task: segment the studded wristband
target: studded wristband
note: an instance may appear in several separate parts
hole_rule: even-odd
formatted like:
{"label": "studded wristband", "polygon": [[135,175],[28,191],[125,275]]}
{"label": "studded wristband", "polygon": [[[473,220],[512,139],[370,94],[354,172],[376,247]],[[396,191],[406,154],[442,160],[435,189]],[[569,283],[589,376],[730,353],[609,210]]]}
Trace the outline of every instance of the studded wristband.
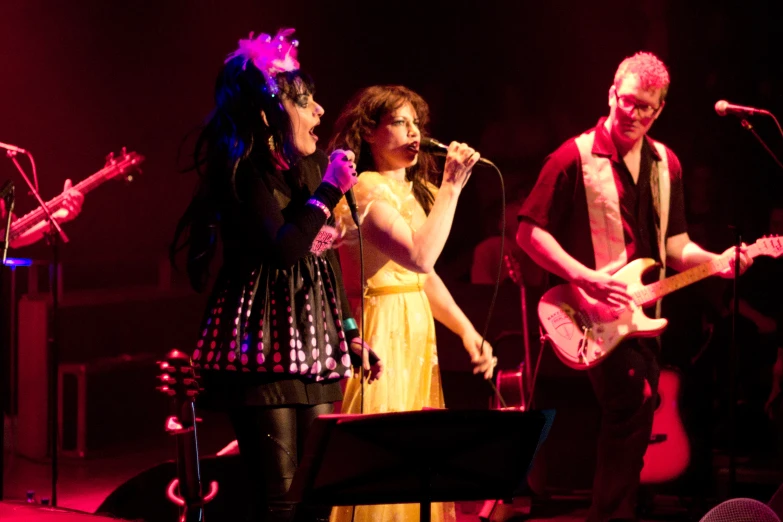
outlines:
{"label": "studded wristband", "polygon": [[328,220],[331,216],[331,212],[327,206],[322,202],[315,198],[310,198],[307,202],[307,204],[315,206],[322,210],[326,216]]}

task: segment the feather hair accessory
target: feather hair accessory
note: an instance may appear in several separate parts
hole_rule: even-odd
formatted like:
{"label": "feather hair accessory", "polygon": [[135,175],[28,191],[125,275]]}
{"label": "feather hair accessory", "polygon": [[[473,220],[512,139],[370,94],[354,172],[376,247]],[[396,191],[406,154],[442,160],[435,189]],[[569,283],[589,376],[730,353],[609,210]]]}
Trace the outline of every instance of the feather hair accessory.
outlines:
{"label": "feather hair accessory", "polygon": [[274,37],[263,33],[254,38],[254,32],[249,33],[249,38],[239,40],[239,48],[227,56],[225,63],[237,57],[243,57],[243,69],[245,69],[248,61],[252,61],[255,66],[261,71],[265,78],[268,87],[273,97],[279,90],[274,78],[279,72],[289,72],[300,68],[297,56],[298,40],[290,40],[289,36],[296,31],[292,28],[287,29],[280,29]]}

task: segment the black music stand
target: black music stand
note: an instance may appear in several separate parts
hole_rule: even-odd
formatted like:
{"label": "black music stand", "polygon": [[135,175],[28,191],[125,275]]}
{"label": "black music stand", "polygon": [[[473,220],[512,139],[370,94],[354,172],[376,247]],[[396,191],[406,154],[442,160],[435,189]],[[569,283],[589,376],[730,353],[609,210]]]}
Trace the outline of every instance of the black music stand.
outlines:
{"label": "black music stand", "polygon": [[314,420],[299,466],[289,493],[290,500],[315,505],[351,505],[417,503],[421,505],[420,522],[429,522],[431,503],[496,498],[510,498],[522,492],[526,486],[526,478],[536,451],[545,438],[554,417],[554,411],[444,410],[419,411],[360,415],[323,415]]}

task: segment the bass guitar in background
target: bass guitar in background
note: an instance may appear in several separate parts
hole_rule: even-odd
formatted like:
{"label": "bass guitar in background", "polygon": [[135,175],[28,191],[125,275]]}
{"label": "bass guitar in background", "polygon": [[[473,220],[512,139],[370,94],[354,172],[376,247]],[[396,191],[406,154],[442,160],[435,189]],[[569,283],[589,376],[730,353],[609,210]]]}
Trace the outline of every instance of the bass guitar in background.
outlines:
{"label": "bass guitar in background", "polygon": [[[117,157],[112,152],[107,156],[104,167],[64,192],[46,202],[46,206],[52,214],[63,208],[68,209],[68,200],[70,189],[84,195],[100,186],[107,181],[119,178],[131,181],[134,174],[141,172],[139,166],[146,158],[135,152],[127,152],[124,147]],[[34,210],[14,220],[11,225],[8,241],[12,246],[23,246],[28,243],[24,243],[24,235],[41,226],[46,218],[46,212],[39,206]]]}

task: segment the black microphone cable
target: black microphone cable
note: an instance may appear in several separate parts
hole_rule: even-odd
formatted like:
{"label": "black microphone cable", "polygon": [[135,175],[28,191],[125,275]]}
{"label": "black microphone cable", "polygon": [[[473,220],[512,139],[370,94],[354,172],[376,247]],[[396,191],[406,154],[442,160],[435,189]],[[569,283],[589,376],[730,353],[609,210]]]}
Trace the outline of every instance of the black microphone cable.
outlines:
{"label": "black microphone cable", "polygon": [[[501,240],[497,274],[492,296],[482,333],[482,338],[479,353],[483,353],[485,343],[490,323],[492,318],[499,289],[504,260],[505,238],[505,231],[501,230]],[[498,175],[500,184],[501,204],[500,223],[505,223],[505,212],[506,208],[504,179],[501,171],[495,164],[486,158],[480,157],[476,165],[482,164],[491,167]],[[442,156],[448,154],[448,147],[432,137],[422,137],[420,143],[420,147],[432,154]],[[506,402],[499,391],[493,379],[491,379],[487,381],[492,390],[493,394],[498,400],[502,407],[507,407]],[[490,362],[493,363],[495,355]]]}

